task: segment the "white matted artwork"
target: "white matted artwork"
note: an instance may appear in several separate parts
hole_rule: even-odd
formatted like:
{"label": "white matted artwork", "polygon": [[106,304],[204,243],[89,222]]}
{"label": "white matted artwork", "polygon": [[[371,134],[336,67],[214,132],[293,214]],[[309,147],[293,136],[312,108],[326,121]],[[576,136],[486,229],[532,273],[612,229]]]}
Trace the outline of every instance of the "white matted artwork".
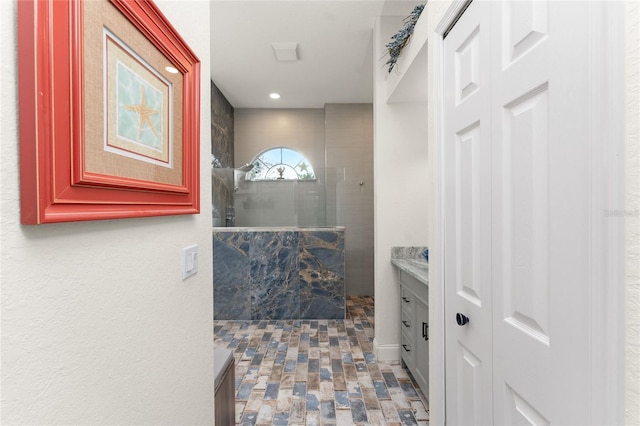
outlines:
{"label": "white matted artwork", "polygon": [[103,31],[105,62],[104,76],[105,100],[105,131],[104,150],[113,153],[164,167],[172,167],[172,133],[171,126],[172,84],[106,28]]}

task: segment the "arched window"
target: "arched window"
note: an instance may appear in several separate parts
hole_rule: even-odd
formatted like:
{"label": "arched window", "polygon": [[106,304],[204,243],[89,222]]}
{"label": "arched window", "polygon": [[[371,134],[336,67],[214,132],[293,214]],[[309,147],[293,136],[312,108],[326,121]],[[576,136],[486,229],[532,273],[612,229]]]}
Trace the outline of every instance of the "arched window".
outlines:
{"label": "arched window", "polygon": [[276,147],[264,151],[255,158],[251,163],[253,167],[245,176],[246,181],[310,181],[317,180],[313,168],[308,160],[300,153],[292,149],[284,147]]}

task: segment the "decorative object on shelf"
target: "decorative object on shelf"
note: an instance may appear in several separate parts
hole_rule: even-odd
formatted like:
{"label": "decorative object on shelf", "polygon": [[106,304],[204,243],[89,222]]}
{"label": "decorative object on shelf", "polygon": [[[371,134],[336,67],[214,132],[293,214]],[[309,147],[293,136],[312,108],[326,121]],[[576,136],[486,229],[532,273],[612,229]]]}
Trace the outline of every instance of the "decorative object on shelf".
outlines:
{"label": "decorative object on shelf", "polygon": [[111,0],[92,1],[64,0],[25,0],[18,2],[18,39],[20,122],[21,220],[23,224],[30,224],[199,213],[200,192],[200,61],[153,1]]}
{"label": "decorative object on shelf", "polygon": [[390,74],[395,65],[402,50],[408,42],[409,38],[413,33],[415,25],[425,7],[425,3],[415,7],[411,13],[404,20],[405,24],[396,34],[391,37],[392,41],[386,45],[388,50],[389,58],[385,64],[389,64],[388,71]]}
{"label": "decorative object on shelf", "polygon": [[428,248],[426,249],[422,252],[422,255],[427,262],[429,261],[429,250]]}

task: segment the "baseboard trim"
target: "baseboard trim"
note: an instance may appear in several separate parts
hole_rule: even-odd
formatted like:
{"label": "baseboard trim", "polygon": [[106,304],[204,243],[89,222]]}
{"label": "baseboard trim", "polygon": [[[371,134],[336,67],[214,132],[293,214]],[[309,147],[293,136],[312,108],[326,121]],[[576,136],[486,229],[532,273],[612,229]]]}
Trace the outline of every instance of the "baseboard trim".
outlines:
{"label": "baseboard trim", "polygon": [[400,361],[400,344],[379,344],[377,340],[374,337],[373,346],[374,352],[378,361]]}

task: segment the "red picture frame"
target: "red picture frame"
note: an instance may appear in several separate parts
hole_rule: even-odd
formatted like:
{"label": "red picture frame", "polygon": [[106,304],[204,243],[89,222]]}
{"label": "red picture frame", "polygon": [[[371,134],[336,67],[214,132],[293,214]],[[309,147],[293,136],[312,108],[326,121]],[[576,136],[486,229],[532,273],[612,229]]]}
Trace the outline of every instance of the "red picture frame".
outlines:
{"label": "red picture frame", "polygon": [[[173,142],[178,154],[176,163],[162,167],[117,155],[115,163],[133,174],[90,170],[87,151],[89,146],[102,147],[102,136],[88,137],[85,129],[103,125],[87,112],[87,101],[85,91],[94,87],[86,82],[85,70],[90,64],[85,62],[83,33],[89,29],[83,15],[85,4],[82,0],[23,0],[18,2],[19,99],[21,218],[22,224],[35,224],[199,213],[200,81],[200,61],[152,1],[144,0],[111,0],[106,7],[113,8],[117,21],[124,22],[137,39],[154,47],[155,57],[162,57],[175,68],[182,89],[176,91],[173,114],[181,126],[175,126]],[[172,172],[174,181],[156,180],[154,176]],[[135,177],[137,168],[148,169],[147,177]],[[144,124],[140,114],[140,133]],[[102,128],[106,134],[106,123]]]}

